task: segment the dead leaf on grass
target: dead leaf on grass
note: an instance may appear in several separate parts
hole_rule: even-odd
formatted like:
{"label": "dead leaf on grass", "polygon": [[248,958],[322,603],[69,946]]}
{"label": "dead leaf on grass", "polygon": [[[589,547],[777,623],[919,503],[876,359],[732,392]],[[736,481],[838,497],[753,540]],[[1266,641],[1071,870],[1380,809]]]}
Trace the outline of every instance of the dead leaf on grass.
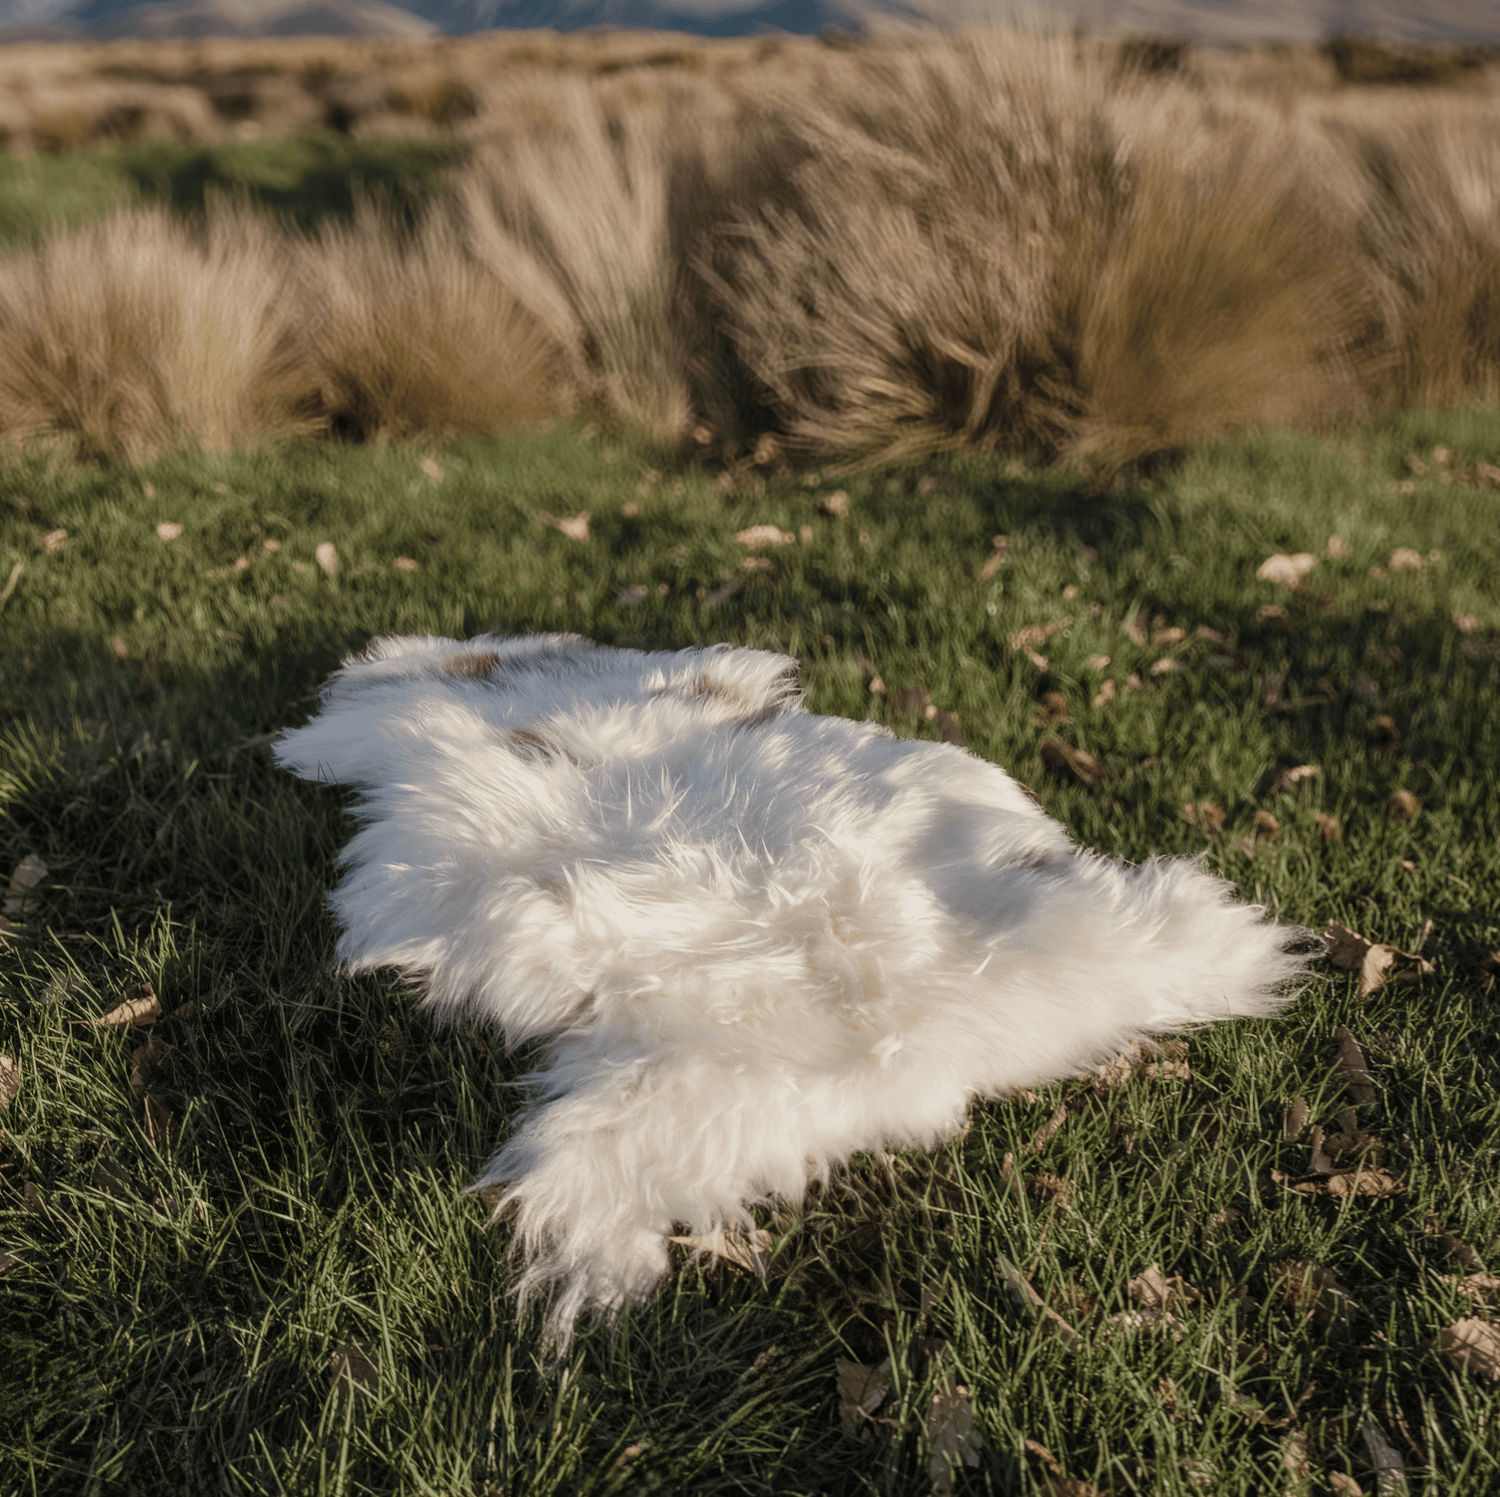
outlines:
{"label": "dead leaf on grass", "polygon": [[846,491],[839,489],[831,492],[820,499],[817,505],[818,512],[827,517],[837,519],[845,519],[849,511],[849,497]]}
{"label": "dead leaf on grass", "polygon": [[1031,650],[1044,643],[1054,634],[1070,625],[1073,621],[1073,616],[1068,615],[1047,623],[1032,625],[1024,627],[1010,636],[1009,642],[1011,649],[1019,651]]}
{"label": "dead leaf on grass", "polygon": [[1039,1487],[1050,1497],[1106,1497],[1101,1489],[1086,1480],[1065,1476],[1060,1464],[1046,1447],[1031,1439],[1023,1439],[1022,1446],[1024,1454],[1043,1463],[1045,1469],[1040,1474]]}
{"label": "dead leaf on grass", "polygon": [[771,524],[762,524],[749,527],[736,533],[734,539],[740,545],[748,549],[760,549],[796,543],[797,538],[795,534],[781,530],[778,526]]}
{"label": "dead leaf on grass", "polygon": [[876,1411],[890,1391],[890,1360],[886,1358],[874,1368],[841,1359],[836,1361],[840,1422],[845,1434],[862,1438],[867,1436]]}
{"label": "dead leaf on grass", "polygon": [[1500,1276],[1486,1272],[1464,1275],[1440,1275],[1440,1279],[1461,1294],[1486,1307],[1491,1307],[1500,1301]]}
{"label": "dead leaf on grass", "polygon": [[1395,820],[1409,822],[1416,817],[1420,809],[1420,802],[1418,797],[1407,788],[1397,788],[1386,800],[1385,809],[1388,816]]}
{"label": "dead leaf on grass", "polygon": [[1340,560],[1348,558],[1352,553],[1353,547],[1341,536],[1335,534],[1329,536],[1325,546],[1325,556],[1330,560]]}
{"label": "dead leaf on grass", "polygon": [[1085,751],[1054,737],[1043,742],[1040,749],[1043,764],[1053,773],[1070,777],[1087,789],[1093,789],[1112,776],[1110,772],[1098,759]]}
{"label": "dead leaf on grass", "polygon": [[1201,1303],[1202,1294],[1179,1276],[1165,1277],[1158,1262],[1153,1262],[1138,1276],[1127,1281],[1127,1292],[1133,1301],[1143,1309],[1164,1311],[1179,1305]]}
{"label": "dead leaf on grass", "polygon": [[444,469],[438,461],[429,455],[423,455],[418,462],[418,466],[421,472],[434,484],[441,484],[445,476]]}
{"label": "dead leaf on grass", "polygon": [[1424,558],[1421,553],[1410,547],[1399,547],[1392,552],[1388,564],[1389,571],[1420,571],[1424,565]]}
{"label": "dead leaf on grass", "polygon": [[1409,1491],[1403,1459],[1391,1442],[1389,1437],[1373,1417],[1368,1417],[1360,1426],[1360,1436],[1365,1449],[1367,1462],[1376,1472],[1377,1490],[1381,1497],[1396,1497]]}
{"label": "dead leaf on grass", "polygon": [[1274,1265],[1271,1271],[1271,1283],[1277,1299],[1289,1307],[1311,1315],[1317,1324],[1324,1327],[1347,1323],[1353,1317],[1358,1304],[1333,1271],[1305,1260],[1289,1260]]}
{"label": "dead leaf on grass", "polygon": [[395,557],[392,564],[396,569],[408,572],[414,572],[420,569],[420,563],[414,559],[403,555]]}
{"label": "dead leaf on grass", "polygon": [[1263,561],[1257,569],[1256,575],[1257,579],[1283,585],[1294,589],[1300,586],[1303,579],[1317,564],[1317,558],[1310,553],[1281,554],[1277,552]]}
{"label": "dead leaf on grass", "polygon": [[768,1229],[757,1228],[748,1234],[739,1224],[731,1223],[717,1232],[705,1234],[674,1235],[669,1238],[670,1242],[687,1248],[695,1254],[708,1254],[715,1263],[721,1263],[741,1271],[760,1274],[773,1245],[772,1235]]}
{"label": "dead leaf on grass", "polygon": [[1326,1194],[1338,1200],[1362,1199],[1388,1199],[1405,1193],[1406,1186],[1403,1180],[1384,1169],[1360,1167],[1331,1174],[1326,1178]]}
{"label": "dead leaf on grass", "polygon": [[570,539],[580,543],[587,543],[590,538],[590,512],[585,511],[573,516],[559,517],[544,511],[539,511],[536,516],[539,522],[556,529]]}
{"label": "dead leaf on grass", "polygon": [[336,574],[339,566],[339,559],[337,551],[333,543],[324,541],[317,546],[314,554],[315,562],[325,575],[332,579]]}
{"label": "dead leaf on grass", "polygon": [[3,902],[3,913],[8,920],[22,916],[36,889],[48,876],[50,871],[38,854],[32,853],[22,858],[12,871]]}
{"label": "dead leaf on grass", "polygon": [[21,1090],[21,1074],[13,1059],[7,1055],[0,1055],[0,1111],[7,1110]]}
{"label": "dead leaf on grass", "polygon": [[1255,812],[1252,819],[1252,838],[1257,841],[1263,840],[1274,845],[1279,838],[1281,828],[1278,818],[1271,812],[1262,809]]}
{"label": "dead leaf on grass", "polygon": [[1057,1107],[1051,1116],[1033,1136],[1027,1147],[1029,1153],[1036,1154],[1043,1152],[1052,1139],[1062,1129],[1067,1117],[1067,1108],[1065,1104]]}
{"label": "dead leaf on grass", "polygon": [[1298,1097],[1289,1104],[1284,1115],[1283,1126],[1283,1136],[1285,1141],[1289,1143],[1297,1141],[1306,1125],[1310,1112],[1309,1104],[1304,1098]]}
{"label": "dead leaf on grass", "polygon": [[156,1023],[162,1016],[160,1001],[151,984],[142,982],[129,989],[123,1002],[95,1020],[74,1021],[89,1027],[112,1029],[128,1027],[145,1027]]}
{"label": "dead leaf on grass", "polygon": [[1186,803],[1181,809],[1181,814],[1184,820],[1191,824],[1196,825],[1207,835],[1212,836],[1222,832],[1226,822],[1226,813],[1222,807],[1212,802]]}
{"label": "dead leaf on grass", "polygon": [[1491,1381],[1500,1380],[1500,1330],[1486,1321],[1466,1316],[1440,1332],[1434,1342],[1435,1348],[1452,1361]]}
{"label": "dead leaf on grass", "polygon": [[1008,535],[996,534],[993,538],[993,550],[991,555],[986,561],[979,574],[981,582],[990,580],[1007,562],[1010,543]]}
{"label": "dead leaf on grass", "polygon": [[1317,812],[1314,817],[1314,825],[1325,842],[1334,842],[1342,839],[1342,828],[1338,817],[1330,813],[1324,812]]}
{"label": "dead leaf on grass", "polygon": [[1418,955],[1387,944],[1374,942],[1336,921],[1330,921],[1324,933],[1329,959],[1337,968],[1359,972],[1356,997],[1363,999],[1389,981],[1409,983],[1434,972],[1433,965]]}
{"label": "dead leaf on grass", "polygon": [[1081,1343],[1082,1338],[1078,1332],[1044,1301],[1017,1265],[1001,1254],[996,1254],[996,1264],[1002,1283],[1009,1291],[1013,1302],[1027,1317],[1040,1323],[1045,1333],[1072,1347]]}
{"label": "dead leaf on grass", "polygon": [[1326,1474],[1328,1485],[1335,1497],[1364,1497],[1363,1488],[1351,1475],[1335,1470],[1329,1470]]}
{"label": "dead leaf on grass", "polygon": [[1321,767],[1317,765],[1303,764],[1283,770],[1272,784],[1269,793],[1273,795],[1287,792],[1308,781],[1321,775]]}
{"label": "dead leaf on grass", "polygon": [[1345,1026],[1338,1026],[1333,1034],[1341,1076],[1351,1097],[1356,1104],[1371,1104],[1378,1100],[1378,1091],[1368,1067],[1364,1051],[1355,1037]]}
{"label": "dead leaf on grass", "polygon": [[1113,703],[1116,697],[1116,682],[1112,679],[1106,679],[1101,685],[1093,700],[1093,707],[1098,708],[1107,706]]}
{"label": "dead leaf on grass", "polygon": [[1073,1188],[1071,1182],[1065,1178],[1046,1172],[1041,1172],[1030,1181],[1031,1192],[1034,1197],[1063,1211],[1069,1209],[1072,1204]]}
{"label": "dead leaf on grass", "polygon": [[980,1441],[973,1428],[973,1417],[968,1388],[950,1374],[934,1394],[927,1414],[926,1425],[930,1440],[929,1475],[933,1491],[940,1497],[952,1497],[954,1468],[960,1465],[978,1468]]}

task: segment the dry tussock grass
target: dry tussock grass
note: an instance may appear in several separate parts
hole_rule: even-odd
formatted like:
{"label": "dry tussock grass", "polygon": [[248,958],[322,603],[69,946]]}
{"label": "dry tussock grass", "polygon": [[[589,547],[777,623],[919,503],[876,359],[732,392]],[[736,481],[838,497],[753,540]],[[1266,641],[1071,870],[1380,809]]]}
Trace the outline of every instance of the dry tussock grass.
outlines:
{"label": "dry tussock grass", "polygon": [[[1328,63],[1298,92],[1267,88],[1263,58],[1240,88],[1226,64],[1149,66],[1106,43],[998,33],[839,50],[808,45],[715,71],[629,65],[574,77],[540,63],[490,85],[466,125],[472,152],[424,224],[404,237],[372,211],[291,251],[263,227],[196,236],[150,214],[54,241],[1,269],[6,347],[0,427],[12,440],[71,432],[80,452],[136,455],[172,443],[253,441],[306,420],[357,438],[492,430],[579,403],[674,438],[704,424],[729,459],[770,429],[795,456],[898,454],[943,445],[1033,448],[1109,465],[1245,423],[1318,421],[1345,411],[1495,398],[1500,389],[1500,99],[1466,76],[1463,90],[1341,90]],[[441,69],[413,75],[381,97],[426,118],[456,99]],[[194,339],[238,350],[226,360],[193,353]],[[303,73],[321,87],[333,76],[304,59]],[[286,253],[299,272],[281,288]]]}
{"label": "dry tussock grass", "polygon": [[380,440],[421,435],[486,434],[556,415],[567,403],[561,368],[563,350],[500,278],[474,260],[440,220],[431,219],[412,234],[402,232],[367,205],[350,226],[329,227],[301,252],[301,291],[308,318],[307,355],[318,394],[319,414],[333,433],[355,440]]}
{"label": "dry tussock grass", "polygon": [[286,296],[288,249],[270,225],[248,213],[220,207],[197,230],[158,210],[122,213],[80,231],[55,236],[0,264],[0,437],[11,444],[38,441],[69,450],[84,458],[140,459],[179,445],[220,450],[283,437],[299,429],[295,411],[306,397],[296,350],[294,311]]}
{"label": "dry tussock grass", "polygon": [[633,108],[623,107],[617,91],[568,79],[561,87],[553,80],[542,99],[531,89],[519,91],[512,117],[529,123],[480,149],[455,182],[451,221],[468,246],[566,350],[574,383],[585,401],[667,436],[679,435],[687,423],[689,403],[675,304],[680,274],[669,244],[668,196],[674,150],[670,137],[676,102],[672,91]]}

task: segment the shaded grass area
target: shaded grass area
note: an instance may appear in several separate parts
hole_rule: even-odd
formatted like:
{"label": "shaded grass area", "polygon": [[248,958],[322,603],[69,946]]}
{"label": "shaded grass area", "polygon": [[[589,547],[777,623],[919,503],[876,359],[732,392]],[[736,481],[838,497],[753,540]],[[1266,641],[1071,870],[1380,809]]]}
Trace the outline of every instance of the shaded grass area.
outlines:
{"label": "shaded grass area", "polygon": [[455,140],[353,139],[326,129],[269,141],[224,142],[208,145],[142,141],[90,147],[68,152],[18,155],[0,151],[0,251],[32,243],[54,226],[79,226],[120,207],[158,204],[189,214],[201,212],[213,192],[243,197],[299,229],[309,229],[328,218],[352,218],[356,203],[366,196],[376,198],[401,221],[412,222],[438,186],[443,172],[462,158],[465,147]]}
{"label": "shaded grass area", "polygon": [[[1372,1417],[1401,1453],[1413,1492],[1485,1491],[1500,1481],[1500,1445],[1486,1384],[1426,1348],[1439,1329],[1475,1308],[1454,1289],[1438,1226],[1487,1262],[1500,1255],[1496,1015],[1481,961],[1500,941],[1496,739],[1500,713],[1499,495],[1467,480],[1500,450],[1500,419],[1436,415],[1395,419],[1328,439],[1250,433],[1094,495],[1061,470],[969,458],[723,485],[652,450],[575,427],[417,454],[324,446],[97,470],[39,462],[0,469],[0,749],[0,871],[35,854],[50,872],[0,948],[0,1046],[21,1077],[0,1141],[0,1464],[32,1492],[923,1492],[933,1489],[924,1420],[942,1372],[929,1338],[950,1343],[984,1446],[956,1491],[1049,1491],[1022,1439],[1045,1444],[1069,1474],[1117,1492],[1283,1491],[1285,1441],[1303,1433],[1316,1470],[1352,1473],[1374,1490],[1360,1425]],[[1352,978],[1330,972],[1281,1019],[1192,1035],[1187,1080],[1139,1078],[1106,1093],[1075,1082],[974,1108],[972,1130],[931,1157],[862,1158],[829,1187],[763,1215],[776,1247],[766,1284],[685,1263],[652,1302],[591,1330],[551,1376],[541,1366],[540,1315],[518,1321],[507,1297],[507,1237],[461,1189],[503,1137],[526,1063],[480,1032],[438,1030],[393,978],[340,979],[323,898],[352,825],[350,797],[273,771],[264,735],[305,718],[327,671],[376,632],[470,632],[573,629],[608,643],[668,648],[720,639],[798,654],[810,706],[934,737],[939,727],[896,694],[917,687],[958,717],[972,750],[1013,770],[1083,842],[1129,857],[1195,852],[1284,919],[1319,928],[1330,918],[1410,948],[1426,923],[1435,976],[1356,1000]],[[1283,1140],[1282,1111],[1297,1096],[1326,1129],[1349,1102],[1328,1051],[1340,1023],[1363,1042],[1380,1094],[1358,1110],[1406,1191],[1375,1203],[1297,1196],[1269,1178],[1306,1168],[1307,1143]],[[133,1037],[85,1025],[144,980],[164,999],[156,1088],[173,1130],[154,1139],[131,1081]],[[1202,1292],[1175,1332],[1122,1329],[1127,1282],[1155,1261]],[[891,1358],[892,1387],[871,1440],[840,1432],[834,1361]],[[1071,1349],[1012,1308],[995,1255],[1015,1261],[1080,1335]],[[1354,1307],[1330,1320],[1279,1288],[1289,1260],[1332,1270]],[[1046,773],[1040,747],[1050,735],[1087,749],[1111,772],[1095,791]],[[1266,555],[1306,551],[1322,557],[1296,593],[1254,577]],[[749,570],[735,532],[758,523],[806,536]],[[1225,831],[1207,840],[1179,808],[1209,800],[1224,809]],[[1290,795],[1270,791],[1280,769],[1313,762],[1323,771]],[[1017,632],[1066,618],[1043,642],[1044,677]],[[1241,847],[1258,809],[1275,813],[1280,836]],[[574,541],[545,520],[585,512],[591,539]],[[1421,799],[1413,821],[1385,813],[1397,787]],[[1061,1102],[1067,1119],[1035,1152],[1029,1147]],[[1398,546],[1425,558],[1417,570],[1390,570]],[[835,488],[848,495],[842,520],[818,507]],[[1339,817],[1342,840],[1324,841],[1317,813]]]}

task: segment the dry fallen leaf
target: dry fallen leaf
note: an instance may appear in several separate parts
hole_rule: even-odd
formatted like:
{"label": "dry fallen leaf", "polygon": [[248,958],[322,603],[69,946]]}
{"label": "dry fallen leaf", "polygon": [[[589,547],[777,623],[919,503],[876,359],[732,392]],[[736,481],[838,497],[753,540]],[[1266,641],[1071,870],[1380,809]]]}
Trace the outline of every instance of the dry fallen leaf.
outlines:
{"label": "dry fallen leaf", "polygon": [[797,540],[796,535],[782,530],[771,524],[763,524],[746,528],[736,533],[734,538],[737,543],[748,549],[762,549],[768,547],[792,544]]}
{"label": "dry fallen leaf", "polygon": [[1396,1497],[1409,1491],[1403,1460],[1380,1425],[1371,1417],[1367,1417],[1359,1429],[1368,1463],[1376,1471],[1377,1491],[1381,1497]]}
{"label": "dry fallen leaf", "polygon": [[1476,1318],[1466,1317],[1443,1329],[1435,1340],[1436,1349],[1456,1363],[1491,1381],[1500,1380],[1500,1330],[1487,1322]]}
{"label": "dry fallen leaf", "polygon": [[1424,564],[1424,559],[1421,553],[1409,547],[1400,547],[1393,551],[1388,562],[1389,571],[1420,571]]}
{"label": "dry fallen leaf", "polygon": [[763,1274],[765,1261],[771,1251],[773,1239],[769,1229],[757,1228],[749,1235],[737,1224],[731,1223],[716,1233],[676,1235],[669,1238],[670,1242],[687,1248],[695,1254],[707,1254],[717,1263],[725,1264],[738,1270]]}
{"label": "dry fallen leaf", "polygon": [[829,518],[842,519],[847,517],[849,509],[849,497],[846,491],[839,489],[831,492],[820,499],[817,506],[818,512]]}
{"label": "dry fallen leaf", "polygon": [[130,1084],[138,1097],[144,1098],[150,1090],[154,1079],[162,1067],[170,1050],[158,1035],[153,1034],[146,1043],[133,1051]]}
{"label": "dry fallen leaf", "polygon": [[1434,972],[1433,965],[1418,955],[1383,943],[1376,943],[1335,921],[1330,921],[1324,933],[1329,959],[1334,965],[1345,970],[1358,971],[1357,997],[1362,999],[1391,980],[1409,983]]}
{"label": "dry fallen leaf", "polygon": [[1465,1275],[1440,1275],[1442,1281],[1449,1284],[1458,1292],[1484,1306],[1493,1306],[1500,1297],[1500,1276],[1486,1272]]}
{"label": "dry fallen leaf", "polygon": [[1341,840],[1342,836],[1341,824],[1337,816],[1326,812],[1317,812],[1314,817],[1314,825],[1325,842],[1333,842]]}
{"label": "dry fallen leaf", "polygon": [[581,543],[587,543],[590,538],[590,512],[585,511],[570,517],[556,517],[544,511],[537,513],[536,518],[542,523],[556,529],[569,538]]}
{"label": "dry fallen leaf", "polygon": [[1347,1323],[1355,1313],[1358,1304],[1332,1271],[1304,1260],[1290,1260],[1273,1266],[1270,1278],[1277,1299],[1285,1305],[1311,1315],[1318,1325],[1326,1327]]}
{"label": "dry fallen leaf", "polygon": [[420,569],[420,564],[415,559],[402,555],[396,557],[392,564],[396,569],[408,572],[413,572]]}
{"label": "dry fallen leaf", "polygon": [[1037,646],[1044,643],[1054,634],[1070,625],[1074,618],[1070,615],[1046,623],[1026,626],[1010,636],[1009,643],[1012,650],[1023,651],[1033,649]]}
{"label": "dry fallen leaf", "polygon": [[1342,537],[1336,534],[1329,536],[1325,546],[1325,555],[1330,560],[1338,560],[1345,559],[1352,554],[1352,546]]}
{"label": "dry fallen leaf", "polygon": [[50,870],[39,856],[34,853],[25,856],[12,871],[3,904],[3,913],[9,920],[21,916],[34,891],[47,877]]}
{"label": "dry fallen leaf", "polygon": [[183,531],[183,527],[180,523],[168,521],[162,521],[155,526],[155,532],[163,541],[170,542],[180,537]]}
{"label": "dry fallen leaf", "polygon": [[1177,1305],[1201,1302],[1202,1294],[1179,1276],[1165,1277],[1158,1263],[1152,1262],[1143,1273],[1127,1282],[1127,1292],[1133,1301],[1145,1310],[1164,1311]]}
{"label": "dry fallen leaf", "polygon": [[328,1386],[338,1395],[348,1396],[355,1392],[373,1393],[378,1389],[379,1376],[377,1367],[359,1347],[351,1344],[338,1349],[330,1357],[327,1375]]}
{"label": "dry fallen leaf", "polygon": [[1416,817],[1420,808],[1420,801],[1414,793],[1404,788],[1399,788],[1390,795],[1385,804],[1386,812],[1393,820],[1410,821]]}
{"label": "dry fallen leaf", "polygon": [[1110,771],[1090,753],[1053,737],[1044,741],[1039,749],[1044,766],[1054,773],[1071,777],[1087,789],[1093,789],[1110,777]]}
{"label": "dry fallen leaf", "polygon": [[980,581],[988,581],[1007,563],[1010,542],[1008,535],[996,534],[993,538],[993,552],[980,571]]}
{"label": "dry fallen leaf", "polygon": [[1186,803],[1181,809],[1181,814],[1184,820],[1201,828],[1206,835],[1212,836],[1221,833],[1226,821],[1226,813],[1222,807],[1212,802]]}
{"label": "dry fallen leaf", "polygon": [[1278,553],[1267,558],[1257,569],[1256,576],[1259,580],[1268,581],[1294,588],[1299,587],[1305,575],[1317,565],[1317,558],[1310,553],[1298,553],[1290,555]]}
{"label": "dry fallen leaf", "polygon": [[21,1078],[19,1070],[12,1058],[7,1055],[0,1055],[0,1111],[7,1110],[21,1090]]}
{"label": "dry fallen leaf", "polygon": [[1029,1153],[1038,1154],[1044,1151],[1050,1141],[1062,1129],[1067,1117],[1067,1105],[1059,1105],[1047,1121],[1036,1132],[1027,1146]]}
{"label": "dry fallen leaf", "polygon": [[1050,1308],[1016,1265],[1001,1254],[996,1254],[996,1265],[1003,1284],[1010,1292],[1014,1304],[1030,1318],[1041,1323],[1043,1331],[1071,1347],[1081,1344],[1082,1336],[1058,1314]]}
{"label": "dry fallen leaf", "polygon": [[418,465],[423,474],[434,484],[441,484],[445,478],[444,470],[438,461],[431,456],[425,455],[419,459]]}
{"label": "dry fallen leaf", "polygon": [[1093,707],[1098,708],[1108,706],[1114,702],[1117,690],[1116,683],[1113,679],[1106,679],[1093,699]]}
{"label": "dry fallen leaf", "polygon": [[154,1024],[162,1015],[160,1001],[151,984],[143,983],[134,986],[129,990],[123,1002],[93,1021],[80,1021],[93,1027],[112,1029],[127,1027],[144,1027]]}
{"label": "dry fallen leaf", "polygon": [[54,553],[62,549],[68,539],[68,531],[64,529],[55,529],[42,536],[40,542],[44,550],[49,553]]}
{"label": "dry fallen leaf", "polygon": [[930,689],[923,687],[901,687],[891,693],[889,699],[893,707],[900,711],[912,712],[928,720],[936,719],[938,710],[933,701]]}
{"label": "dry fallen leaf", "polygon": [[1364,1497],[1363,1487],[1351,1476],[1337,1470],[1329,1470],[1326,1474],[1328,1485],[1335,1497]]}
{"label": "dry fallen leaf", "polygon": [[846,1435],[867,1436],[875,1412],[887,1396],[890,1386],[890,1362],[888,1357],[874,1368],[841,1359],[836,1360],[840,1423]]}
{"label": "dry fallen leaf", "polygon": [[1252,821],[1252,838],[1257,841],[1262,840],[1274,844],[1279,838],[1281,828],[1278,818],[1272,813],[1263,809],[1255,811]]}
{"label": "dry fallen leaf", "polygon": [[1345,1026],[1338,1026],[1334,1033],[1340,1072],[1351,1097],[1356,1104],[1376,1103],[1379,1094],[1369,1070],[1364,1052],[1354,1035]]}
{"label": "dry fallen leaf", "polygon": [[1382,1168],[1361,1168],[1339,1171],[1328,1176],[1326,1180],[1326,1194],[1340,1200],[1362,1199],[1388,1199],[1405,1193],[1406,1185],[1400,1178]]}
{"label": "dry fallen leaf", "polygon": [[941,1497],[952,1497],[954,1468],[960,1465],[975,1468],[979,1463],[980,1441],[973,1427],[973,1415],[968,1388],[957,1380],[956,1372],[946,1371],[933,1395],[925,1422],[930,1443],[929,1474],[933,1491]]}
{"label": "dry fallen leaf", "polygon": [[1084,1479],[1068,1477],[1063,1472],[1061,1465],[1046,1447],[1031,1439],[1023,1439],[1022,1446],[1024,1454],[1043,1463],[1045,1468],[1039,1475],[1039,1488],[1050,1497],[1105,1497],[1101,1489]]}
{"label": "dry fallen leaf", "polygon": [[1273,795],[1289,791],[1321,774],[1321,767],[1317,765],[1303,764],[1283,770],[1271,786],[1269,793]]}
{"label": "dry fallen leaf", "polygon": [[315,549],[314,557],[317,565],[328,577],[333,578],[338,570],[339,560],[335,546],[330,542],[322,542]]}
{"label": "dry fallen leaf", "polygon": [[1306,1125],[1310,1110],[1309,1105],[1304,1098],[1298,1097],[1293,1100],[1286,1110],[1283,1123],[1283,1137],[1287,1143],[1296,1142]]}

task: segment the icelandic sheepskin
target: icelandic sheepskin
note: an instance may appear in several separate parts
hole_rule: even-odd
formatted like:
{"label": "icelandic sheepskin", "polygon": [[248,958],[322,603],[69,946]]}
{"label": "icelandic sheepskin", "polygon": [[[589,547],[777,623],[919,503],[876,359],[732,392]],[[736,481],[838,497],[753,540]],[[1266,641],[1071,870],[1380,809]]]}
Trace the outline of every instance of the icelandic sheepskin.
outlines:
{"label": "icelandic sheepskin", "polygon": [[957,1129],[970,1100],[1076,1072],[1146,1035],[1212,1020],[1274,1013],[1303,962],[1288,949],[1297,932],[1269,922],[1191,860],[1154,860],[1138,868],[1079,849],[1007,773],[955,746],[901,740],[880,726],[807,713],[788,657],[724,646],[659,654],[603,647],[577,636],[379,639],[329,679],[319,714],[276,746],[278,763],[308,778],[358,786],[364,825],[346,848],[347,870],[331,901],[343,930],[337,953],[352,972],[390,966],[419,979],[432,1009],[493,1022],[510,1045],[543,1037],[549,1053],[515,1133],[475,1184],[505,1186],[496,1215],[515,1215],[522,1295],[553,1289],[552,1330],[565,1344],[578,1313],[642,1298],[668,1269],[667,1237],[679,1223],[707,1237],[748,1221],[747,1202],[802,1195],[810,1177],[863,1148],[934,1145]]}

